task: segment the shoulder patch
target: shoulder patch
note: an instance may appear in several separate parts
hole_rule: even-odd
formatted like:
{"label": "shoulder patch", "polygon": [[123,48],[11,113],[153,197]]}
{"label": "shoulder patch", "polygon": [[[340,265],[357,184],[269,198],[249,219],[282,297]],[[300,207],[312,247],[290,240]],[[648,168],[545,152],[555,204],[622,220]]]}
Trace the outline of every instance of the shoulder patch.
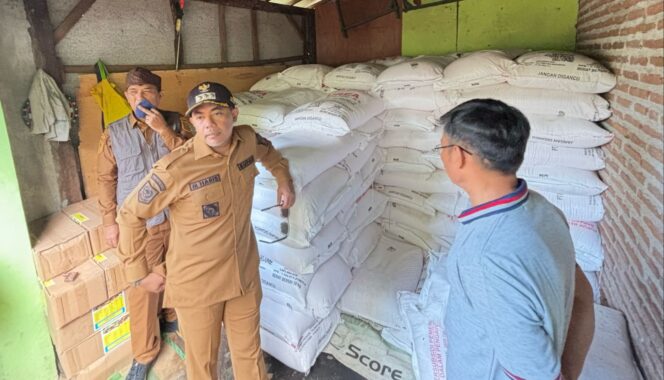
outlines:
{"label": "shoulder patch", "polygon": [[147,204],[151,203],[154,199],[158,192],[157,190],[153,188],[149,181],[146,181],[144,185],[141,188],[138,193],[138,200],[140,203]]}
{"label": "shoulder patch", "polygon": [[256,140],[257,144],[267,146],[271,146],[271,142],[267,139],[262,136],[258,133],[256,133]]}
{"label": "shoulder patch", "polygon": [[159,191],[164,191],[166,188],[166,186],[161,178],[156,174],[152,174],[151,177],[151,181],[154,182],[157,187],[158,187]]}
{"label": "shoulder patch", "polygon": [[239,170],[243,170],[248,167],[255,162],[255,159],[253,155],[251,155],[246,159],[237,164],[237,166]]}

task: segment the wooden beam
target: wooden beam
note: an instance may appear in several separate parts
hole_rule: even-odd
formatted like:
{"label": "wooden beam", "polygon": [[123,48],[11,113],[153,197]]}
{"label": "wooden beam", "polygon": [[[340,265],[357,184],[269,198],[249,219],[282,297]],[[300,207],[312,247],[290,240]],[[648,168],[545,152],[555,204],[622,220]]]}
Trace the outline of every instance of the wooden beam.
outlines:
{"label": "wooden beam", "polygon": [[252,59],[255,61],[260,59],[259,44],[258,26],[257,21],[257,11],[252,9],[251,12],[251,26],[252,48]]}
{"label": "wooden beam", "polygon": [[60,24],[55,28],[54,35],[55,44],[59,43],[66,35],[71,29],[89,9],[96,0],[80,0],[74,7]]}
{"label": "wooden beam", "polygon": [[[181,66],[180,69],[198,69],[217,68],[232,67],[255,66],[268,65],[268,64],[292,62],[299,61],[304,61],[305,57],[300,55],[280,58],[251,61],[230,62],[206,64],[186,64]],[[94,73],[94,65],[65,65],[64,69],[66,73],[70,73],[85,74]],[[126,72],[137,66],[135,65],[106,65],[107,70],[110,72]],[[140,66],[154,71],[163,70],[173,70],[175,65],[159,65],[142,65]]]}
{"label": "wooden beam", "polygon": [[303,42],[305,39],[304,33],[302,29],[299,24],[298,24],[294,18],[294,16],[290,14],[286,14],[285,16],[291,25],[296,31],[300,37]]}
{"label": "wooden beam", "polygon": [[303,41],[304,63],[316,63],[317,59],[316,46],[316,34],[315,19],[315,15],[312,11],[312,13],[308,14],[303,17],[303,31],[305,37]]}
{"label": "wooden beam", "polygon": [[219,3],[218,8],[218,14],[219,32],[220,54],[220,59],[223,64],[228,61],[227,43],[226,24],[226,17],[225,6]]}
{"label": "wooden beam", "polygon": [[58,85],[63,84],[64,76],[61,63],[56,54],[53,29],[50,21],[47,4],[47,0],[23,0],[27,18],[30,26],[28,30],[31,37],[33,54],[36,67],[42,69],[54,79]]}
{"label": "wooden beam", "polygon": [[272,12],[290,14],[299,14],[297,15],[313,14],[314,10],[279,4],[258,0],[196,0],[198,1],[216,4],[220,4],[233,7],[240,8],[250,9],[268,12]]}

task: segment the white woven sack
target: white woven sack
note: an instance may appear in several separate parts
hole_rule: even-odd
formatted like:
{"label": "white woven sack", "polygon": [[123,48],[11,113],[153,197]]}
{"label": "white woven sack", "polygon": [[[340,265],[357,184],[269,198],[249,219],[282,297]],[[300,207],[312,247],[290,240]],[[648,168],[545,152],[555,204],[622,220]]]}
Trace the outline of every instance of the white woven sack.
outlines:
{"label": "white woven sack", "polygon": [[233,95],[233,102],[235,106],[239,109],[243,106],[259,101],[265,98],[269,93],[265,91],[246,91],[244,92],[238,92]]}
{"label": "white woven sack", "polygon": [[413,173],[432,173],[438,170],[441,170],[442,165],[440,157],[438,157],[436,153],[432,154],[426,154],[414,149],[399,147],[394,147],[392,148],[386,148],[383,169],[385,171],[403,171]]}
{"label": "white woven sack", "polygon": [[439,90],[472,88],[503,83],[507,82],[510,73],[515,63],[504,52],[496,50],[486,50],[465,54],[460,58],[451,63],[445,67],[442,79],[433,86]]}
{"label": "white woven sack", "polygon": [[383,170],[380,175],[376,178],[376,182],[383,185],[393,186],[405,188],[424,193],[457,193],[458,187],[453,184],[445,172],[440,170],[430,173],[389,172]]}
{"label": "white woven sack", "polygon": [[527,145],[523,162],[523,166],[556,166],[574,168],[586,170],[602,170],[605,166],[605,156],[603,152],[600,148],[574,148],[562,147],[538,143],[530,141]]}
{"label": "white woven sack", "polygon": [[376,86],[371,90],[371,94],[381,99],[384,103],[385,109],[407,109],[430,112],[436,110],[439,106],[439,99],[442,95],[442,92],[435,90],[432,84],[419,84],[415,85],[409,84],[403,84],[387,87]]}
{"label": "white woven sack", "polygon": [[575,250],[577,262],[583,271],[600,271],[604,260],[604,254],[602,246],[600,233],[596,223],[580,221],[569,221],[570,233]]}
{"label": "white woven sack", "polygon": [[430,151],[440,144],[443,128],[440,126],[431,132],[411,131],[398,131],[394,130],[385,132],[382,138],[379,142],[379,146],[384,148],[401,147],[416,149],[423,152]]}
{"label": "white woven sack", "polygon": [[345,90],[331,93],[324,98],[299,107],[288,114],[285,119],[284,130],[312,130],[335,136],[342,136],[361,126],[384,110],[384,105],[379,99],[365,92],[354,90]]}
{"label": "white woven sack", "polygon": [[[331,136],[320,133],[303,133],[299,131],[291,131],[272,138],[271,143],[289,162],[289,168],[295,189],[299,191],[326,170],[334,166],[358,149],[364,144],[364,138],[360,135]],[[257,166],[259,170],[259,178],[274,178],[271,174],[260,162]]]}
{"label": "white woven sack", "polygon": [[273,261],[263,260],[260,265],[261,281],[264,296],[298,310],[302,310],[311,315],[318,318],[324,318],[330,313],[352,279],[350,269],[338,255],[335,255],[327,261],[313,274],[299,274],[289,271]]}
{"label": "white woven sack", "polygon": [[431,85],[442,78],[443,74],[444,63],[437,59],[430,59],[426,57],[418,57],[389,67],[380,74],[377,79],[376,84],[384,88],[391,86],[399,86],[404,84],[408,84],[416,86],[420,85]]}
{"label": "white woven sack", "polygon": [[558,90],[527,88],[512,86],[508,84],[500,84],[489,86],[466,90],[452,90],[441,92],[436,101],[439,109],[437,114],[444,114],[456,106],[469,100],[490,98],[502,101],[514,107],[527,114],[537,114],[553,116],[563,116],[575,118],[580,118],[593,121],[598,121],[606,119],[611,116],[610,104],[607,100],[596,94],[574,93]]}
{"label": "white woven sack", "polygon": [[339,307],[343,312],[363,318],[383,326],[397,327],[401,325],[396,296],[397,291],[414,291],[421,273],[423,264],[423,254],[422,250],[414,246],[383,236],[380,240],[376,248],[362,265],[353,272],[354,279],[340,300]]}
{"label": "white woven sack", "polygon": [[457,216],[467,209],[471,207],[471,203],[464,191],[458,191],[460,192],[448,193],[437,193],[429,195],[427,199],[427,203],[436,210],[441,213],[452,216]]}
{"label": "white woven sack", "polygon": [[329,72],[324,78],[324,85],[328,87],[339,89],[346,89],[368,91],[375,85],[378,76],[382,71],[386,69],[386,66],[377,64],[365,63],[352,63],[340,66]]}
{"label": "white woven sack", "polygon": [[418,111],[410,109],[389,109],[377,117],[382,120],[386,130],[405,130],[428,131],[433,131],[437,125],[432,122],[432,112],[424,111]]}
{"label": "white woven sack", "polygon": [[376,247],[382,234],[381,227],[376,223],[370,223],[359,231],[355,239],[349,238],[341,244],[339,255],[349,267],[354,268],[360,267],[369,255]]}
{"label": "white woven sack", "polygon": [[257,82],[250,88],[250,91],[262,91],[273,92],[286,90],[291,88],[290,84],[284,80],[280,79],[278,73],[268,75]]}
{"label": "white woven sack", "polygon": [[614,135],[595,123],[584,119],[554,116],[536,115],[527,115],[531,129],[530,134],[530,139],[535,142],[557,146],[562,146],[572,148],[589,148],[598,147],[608,143],[613,139]]}
{"label": "white woven sack", "polygon": [[376,184],[374,188],[388,197],[389,202],[403,205],[429,216],[434,216],[436,213],[436,208],[428,202],[430,195],[399,187]]}
{"label": "white woven sack", "polygon": [[[313,325],[307,329],[299,340],[289,342],[279,337],[278,332],[276,333],[262,327],[260,331],[261,341],[261,348],[266,352],[287,366],[297,371],[304,373],[308,373],[315,362],[318,356],[329,342],[340,319],[340,313],[335,309],[327,318],[315,320],[312,317]],[[291,319],[292,311],[287,308],[280,310],[273,313],[286,323],[290,325]],[[283,318],[286,314],[290,318]]]}
{"label": "white woven sack", "polygon": [[529,186],[537,191],[541,190],[551,192],[564,194],[592,196],[601,194],[609,187],[602,182],[595,172],[580,169],[546,166],[539,166],[537,167],[523,167],[518,170],[517,175],[526,180]]}
{"label": "white woven sack", "polygon": [[328,316],[331,312],[352,280],[351,269],[337,254],[321,266],[321,267],[312,280],[306,297],[307,303],[307,310],[312,313],[315,317],[324,318]]}
{"label": "white woven sack", "polygon": [[258,251],[261,256],[275,261],[279,263],[289,270],[301,274],[310,274],[315,272],[321,265],[335,254],[339,250],[341,245],[347,238],[347,232],[345,226],[340,223],[336,220],[325,225],[317,235],[312,239],[310,247],[304,248],[291,247],[286,239],[285,241],[269,244],[258,241]]}
{"label": "white woven sack", "polygon": [[235,125],[249,125],[260,133],[270,133],[279,132],[279,127],[283,124],[285,115],[299,106],[316,100],[326,95],[321,91],[306,89],[286,89],[288,90],[270,93],[263,98],[252,103],[239,107],[239,114]]}
{"label": "white woven sack", "polygon": [[325,75],[333,69],[329,66],[317,64],[305,64],[303,65],[299,65],[293,66],[279,73],[278,78],[286,82],[293,87],[308,88],[320,90],[323,89],[323,82]]}
{"label": "white woven sack", "polygon": [[384,235],[393,239],[407,243],[418,247],[427,252],[439,252],[441,249],[441,243],[429,233],[412,227],[395,222],[384,220],[381,221],[381,226],[384,232]]}
{"label": "white woven sack", "polygon": [[598,222],[603,219],[605,212],[602,199],[599,195],[590,196],[565,194],[543,191],[534,189],[555,206],[560,209],[568,220],[581,220],[591,222]]}
{"label": "white woven sack", "polygon": [[606,93],[615,87],[617,81],[615,76],[603,65],[591,58],[577,53],[556,51],[538,51],[525,54],[517,58],[510,77],[509,83],[515,86],[564,90],[565,91],[588,93]]}

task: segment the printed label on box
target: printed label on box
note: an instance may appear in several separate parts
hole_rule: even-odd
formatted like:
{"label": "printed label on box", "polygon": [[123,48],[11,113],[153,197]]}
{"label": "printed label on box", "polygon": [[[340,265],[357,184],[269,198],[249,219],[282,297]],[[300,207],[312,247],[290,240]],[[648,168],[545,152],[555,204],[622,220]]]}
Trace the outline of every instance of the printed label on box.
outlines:
{"label": "printed label on box", "polygon": [[107,260],[107,257],[105,255],[101,254],[98,254],[94,256],[93,259],[95,262],[99,263],[103,262]]}
{"label": "printed label on box", "polygon": [[127,308],[124,291],[112,299],[103,305],[102,305],[97,308],[92,310],[92,317],[94,330],[95,332],[100,330],[110,323],[122,316],[127,312]]}
{"label": "printed label on box", "polygon": [[122,344],[126,342],[130,339],[130,318],[127,318],[117,321],[113,324],[105,328],[102,332],[102,341],[104,353],[108,353]]}
{"label": "printed label on box", "polygon": [[83,223],[89,220],[89,218],[82,213],[78,212],[79,213],[70,214],[70,215],[78,224]]}

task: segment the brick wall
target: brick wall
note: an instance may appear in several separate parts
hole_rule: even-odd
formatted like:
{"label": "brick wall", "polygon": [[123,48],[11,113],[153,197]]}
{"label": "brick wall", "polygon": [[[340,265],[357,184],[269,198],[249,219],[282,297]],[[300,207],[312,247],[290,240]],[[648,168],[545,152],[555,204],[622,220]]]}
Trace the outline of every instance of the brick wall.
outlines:
{"label": "brick wall", "polygon": [[664,106],[663,100],[664,40],[664,3],[660,0],[580,0],[577,30],[577,51],[596,58],[609,67],[618,77],[618,86],[606,96],[612,103],[614,115],[603,125],[617,136],[606,148],[607,168],[600,174],[610,188],[604,196],[607,214],[600,227],[603,235],[606,259],[601,281],[607,304],[624,312],[627,318],[637,357],[648,379],[660,379],[664,373],[663,318],[663,196],[663,142]]}

